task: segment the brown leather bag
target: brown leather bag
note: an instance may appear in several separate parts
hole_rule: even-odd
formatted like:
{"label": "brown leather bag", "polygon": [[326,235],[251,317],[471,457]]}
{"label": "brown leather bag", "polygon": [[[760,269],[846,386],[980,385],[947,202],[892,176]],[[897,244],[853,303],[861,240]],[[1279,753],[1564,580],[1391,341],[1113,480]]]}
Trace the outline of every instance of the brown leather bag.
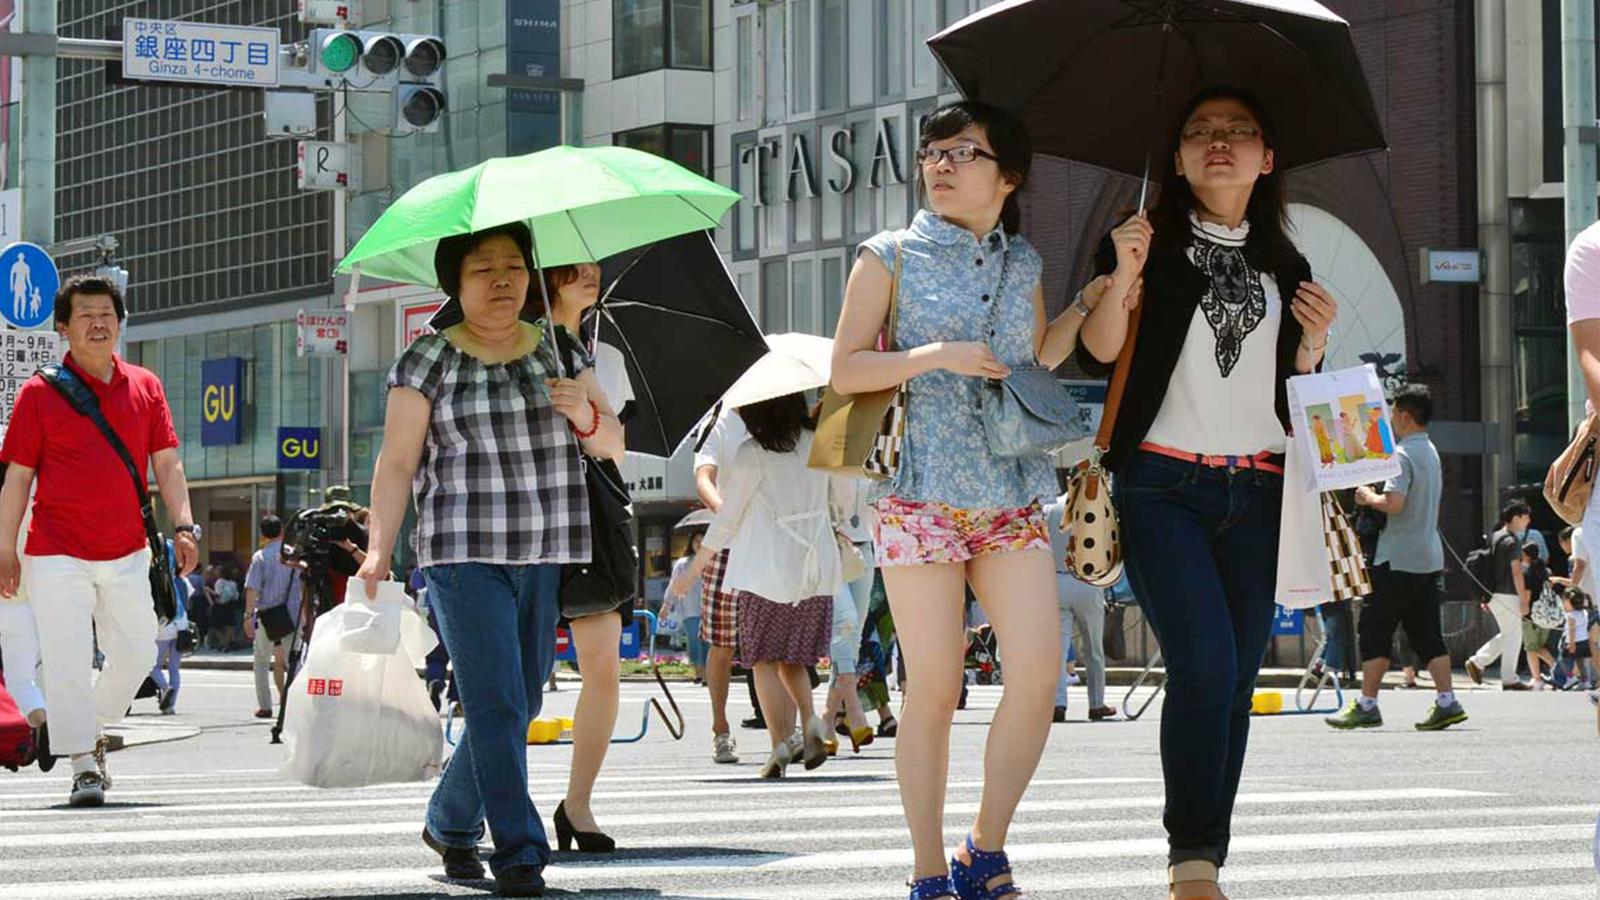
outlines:
{"label": "brown leather bag", "polygon": [[[825,389],[808,463],[808,467],[839,476],[887,481],[897,472],[906,423],[905,384],[878,391],[849,395],[839,393],[830,385]],[[895,345],[902,266],[900,239],[896,236],[894,265],[883,349],[893,350]]]}
{"label": "brown leather bag", "polygon": [[1549,468],[1543,490],[1544,497],[1555,512],[1570,524],[1577,525],[1582,523],[1593,490],[1596,473],[1596,457],[1600,447],[1600,415],[1591,414],[1580,424],[1572,441]]}
{"label": "brown leather bag", "polygon": [[1061,529],[1073,531],[1067,545],[1066,569],[1083,582],[1102,588],[1114,585],[1122,576],[1124,560],[1117,514],[1111,499],[1109,477],[1101,462],[1102,455],[1107,451],[1125,390],[1143,308],[1142,303],[1131,312],[1127,336],[1118,357],[1108,391],[1105,408],[1090,458],[1078,464],[1070,475]]}

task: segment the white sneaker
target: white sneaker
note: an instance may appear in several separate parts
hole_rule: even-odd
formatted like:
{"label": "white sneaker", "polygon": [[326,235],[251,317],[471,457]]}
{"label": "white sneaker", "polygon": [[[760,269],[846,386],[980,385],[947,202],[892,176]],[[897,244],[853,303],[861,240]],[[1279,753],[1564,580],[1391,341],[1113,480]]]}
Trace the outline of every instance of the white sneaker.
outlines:
{"label": "white sneaker", "polygon": [[713,745],[713,760],[719,764],[737,764],[739,760],[736,741],[730,734],[726,733],[714,734]]}
{"label": "white sneaker", "polygon": [[787,766],[790,761],[791,757],[787,743],[775,747],[759,771],[759,778],[772,780],[781,779],[785,776]]}

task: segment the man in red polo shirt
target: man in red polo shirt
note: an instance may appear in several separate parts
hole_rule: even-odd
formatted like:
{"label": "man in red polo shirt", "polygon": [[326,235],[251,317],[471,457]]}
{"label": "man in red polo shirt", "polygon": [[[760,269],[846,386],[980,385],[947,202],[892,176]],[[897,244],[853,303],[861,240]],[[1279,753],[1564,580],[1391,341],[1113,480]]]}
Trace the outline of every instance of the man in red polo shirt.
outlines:
{"label": "man in red polo shirt", "polygon": [[[0,597],[13,597],[22,581],[37,618],[53,752],[71,759],[74,779],[69,802],[75,806],[101,806],[110,783],[105,773],[103,728],[120,720],[154,662],[158,627],[149,581],[150,553],[136,489],[121,458],[91,420],[80,414],[49,384],[36,375],[21,387],[0,454],[8,467],[0,494]],[[78,275],[65,283],[56,297],[55,324],[70,348],[64,364],[88,386],[143,476],[152,466],[165,505],[176,525],[175,545],[181,571],[190,572],[198,561],[199,530],[194,524],[170,410],[161,383],[151,371],[124,362],[114,354],[126,308],[117,286],[102,278]],[[38,481],[27,542],[20,562],[16,550],[18,533],[35,477]],[[94,639],[107,658],[97,684],[91,682]]]}

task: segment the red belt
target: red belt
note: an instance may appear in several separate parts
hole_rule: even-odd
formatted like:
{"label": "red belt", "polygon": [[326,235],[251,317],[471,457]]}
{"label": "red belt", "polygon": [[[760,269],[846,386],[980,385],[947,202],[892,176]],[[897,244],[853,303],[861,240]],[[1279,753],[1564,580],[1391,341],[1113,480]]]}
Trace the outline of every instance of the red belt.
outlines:
{"label": "red belt", "polygon": [[1283,475],[1283,453],[1264,452],[1251,456],[1211,455],[1196,454],[1145,441],[1137,449],[1195,464],[1214,468],[1247,469]]}

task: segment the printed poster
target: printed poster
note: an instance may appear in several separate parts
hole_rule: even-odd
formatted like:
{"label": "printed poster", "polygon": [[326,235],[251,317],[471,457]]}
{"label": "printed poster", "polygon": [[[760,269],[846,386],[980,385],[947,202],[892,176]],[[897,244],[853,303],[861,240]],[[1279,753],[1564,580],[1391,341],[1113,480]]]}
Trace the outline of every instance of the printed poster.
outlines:
{"label": "printed poster", "polygon": [[1389,410],[1377,372],[1370,364],[1337,371],[1295,376],[1288,380],[1288,398],[1294,431],[1293,451],[1299,455],[1306,490],[1323,492],[1382,482],[1400,473],[1399,461],[1395,458],[1395,439]]}

